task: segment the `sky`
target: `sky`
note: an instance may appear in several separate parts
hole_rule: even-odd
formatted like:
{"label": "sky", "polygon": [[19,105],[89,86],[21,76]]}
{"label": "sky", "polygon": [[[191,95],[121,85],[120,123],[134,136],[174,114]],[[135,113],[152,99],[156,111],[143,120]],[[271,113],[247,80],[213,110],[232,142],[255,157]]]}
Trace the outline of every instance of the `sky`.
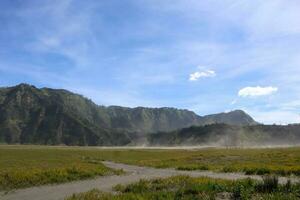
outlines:
{"label": "sky", "polygon": [[40,87],[63,88],[83,95],[100,105],[116,105],[132,107],[140,106],[151,107],[173,107],[192,110],[198,114],[203,115],[241,109],[247,112],[257,121],[268,124],[277,124],[300,123],[300,0],[208,0],[204,1],[194,0],[45,0],[0,0],[0,87],[11,86],[21,83],[27,83]]}

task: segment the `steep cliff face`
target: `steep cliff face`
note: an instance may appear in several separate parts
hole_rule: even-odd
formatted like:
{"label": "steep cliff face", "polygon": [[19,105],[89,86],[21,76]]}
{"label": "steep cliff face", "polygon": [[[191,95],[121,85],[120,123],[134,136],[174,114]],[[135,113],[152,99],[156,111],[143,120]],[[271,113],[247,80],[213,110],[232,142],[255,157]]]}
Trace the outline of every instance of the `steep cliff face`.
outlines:
{"label": "steep cliff face", "polygon": [[170,131],[178,129],[195,125],[199,125],[218,124],[222,123],[232,125],[257,125],[258,123],[250,116],[242,110],[236,110],[231,112],[225,113],[216,114],[204,116],[197,116],[194,112],[187,110],[183,110],[172,108],[146,108],[142,107],[132,108],[128,108],[116,106],[111,106],[104,109],[109,119],[111,128],[125,129],[136,132],[146,133],[150,133],[162,131]]}
{"label": "steep cliff face", "polygon": [[45,88],[39,89],[33,86],[25,84],[21,84],[14,87],[0,88],[0,142],[17,143],[54,144],[81,145],[124,145],[130,143],[134,137],[161,131],[170,131],[194,125],[201,125],[215,123],[223,123],[243,125],[248,125],[257,123],[252,118],[242,111],[237,111],[201,117],[190,111],[171,108],[146,108],[142,107],[130,108],[115,106],[106,107],[96,105],[90,100],[80,95],[64,90]]}
{"label": "steep cliff face", "polygon": [[181,110],[173,108],[146,108],[142,107],[132,108],[128,108],[113,106],[107,107],[107,112],[110,117],[111,125],[112,128],[125,129],[132,131],[141,133],[145,133],[161,131],[168,131],[190,126],[194,124],[198,124],[199,116],[192,112],[187,110]]}
{"label": "steep cliff face", "polygon": [[97,119],[98,113],[98,106],[94,104],[90,101],[80,96],[64,90],[38,89],[32,86],[22,84],[15,87],[1,89],[2,100],[0,106],[0,141],[12,143],[56,144],[79,145],[109,145],[126,144],[130,142],[129,138],[127,137],[126,133],[120,133],[116,131],[108,129],[104,126],[105,122],[102,121],[102,118]]}

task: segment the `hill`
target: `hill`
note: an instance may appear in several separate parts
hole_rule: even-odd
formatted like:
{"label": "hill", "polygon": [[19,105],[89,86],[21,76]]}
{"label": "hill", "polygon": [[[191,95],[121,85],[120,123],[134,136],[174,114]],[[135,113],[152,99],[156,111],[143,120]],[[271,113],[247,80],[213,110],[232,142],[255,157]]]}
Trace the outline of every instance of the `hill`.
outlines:
{"label": "hill", "polygon": [[200,117],[191,111],[172,108],[147,108],[141,107],[133,108],[129,108],[117,106],[98,106],[90,100],[80,95],[61,89],[42,88],[40,89],[28,84],[21,84],[13,87],[0,88],[0,142],[5,143],[13,143],[54,144],[79,145],[124,145],[128,144],[137,137],[143,136],[147,133],[160,132],[166,132],[194,125],[201,125],[217,123],[226,123],[232,125],[251,125],[258,124],[248,115],[242,111],[236,111]]}
{"label": "hill", "polygon": [[202,125],[212,124],[221,123],[232,125],[241,125],[239,126],[246,125],[257,125],[258,123],[253,120],[253,118],[243,111],[241,110],[237,110],[230,112],[226,113],[222,113],[209,115],[202,117],[201,122]]}
{"label": "hill", "polygon": [[170,132],[162,132],[154,134],[148,135],[147,139],[148,145],[155,146],[161,145],[166,146],[181,146],[197,145],[220,146],[258,146],[281,145],[300,145],[300,125],[298,124],[284,126],[276,125],[263,125],[241,126],[232,125],[224,124],[209,124],[211,125],[199,126],[194,126]]}
{"label": "hill", "polygon": [[7,143],[15,143],[52,144],[81,145],[110,145],[125,144],[131,141],[126,134],[108,129],[105,125],[106,123],[103,118],[99,118],[99,111],[98,106],[82,96],[71,93],[65,90],[55,90],[46,88],[40,89],[24,84],[13,87],[0,89],[0,141]]}

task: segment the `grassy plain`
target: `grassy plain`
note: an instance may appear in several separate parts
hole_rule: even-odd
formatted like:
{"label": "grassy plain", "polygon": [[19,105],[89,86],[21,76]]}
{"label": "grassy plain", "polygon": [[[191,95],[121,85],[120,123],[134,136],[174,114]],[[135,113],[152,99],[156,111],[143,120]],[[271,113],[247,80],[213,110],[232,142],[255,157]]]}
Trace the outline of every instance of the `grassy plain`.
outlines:
{"label": "grassy plain", "polygon": [[85,151],[65,148],[56,148],[33,146],[0,146],[0,190],[8,190],[39,185],[59,183],[91,178],[96,176],[100,176],[112,174],[119,174],[121,171],[112,170],[103,165],[101,162],[93,162],[84,159],[86,155],[90,155],[89,151]]}
{"label": "grassy plain", "polygon": [[106,149],[91,147],[67,147],[33,146],[14,146],[0,145],[0,190],[6,190],[44,184],[65,182],[69,181],[90,178],[115,173],[120,173],[109,169],[100,163],[103,160],[108,160],[130,164],[163,168],[174,168],[188,170],[209,170],[227,172],[244,172],[248,174],[261,174],[295,175],[300,176],[300,147],[286,148],[254,149],[216,149],[214,148],[185,150],[181,149],[176,150],[164,149]]}
{"label": "grassy plain", "polygon": [[[133,164],[143,166],[148,166],[160,168],[174,168],[184,170],[209,170],[223,172],[243,172],[247,174],[255,174],[259,175],[274,174],[285,176],[293,175],[300,176],[300,147],[293,147],[289,148],[276,148],[254,149],[249,149],[233,148],[225,149],[214,148],[198,149],[182,150],[184,149],[172,150],[167,149],[155,150],[151,149],[137,150],[109,150],[107,149],[102,151],[100,159],[108,160],[130,164]],[[100,158],[95,157],[89,157],[89,159],[96,160]]]}
{"label": "grassy plain", "polygon": [[79,194],[75,194],[65,200],[134,200],[138,199],[143,200],[174,200],[179,199],[194,200],[199,199],[203,200],[216,199],[231,199],[246,200],[276,199],[295,200],[300,198],[300,184],[294,185],[288,183],[285,185],[278,185],[276,178],[272,177],[266,178],[263,183],[253,181],[248,179],[237,181],[233,181],[217,179],[203,178],[194,178],[182,176],[178,176],[165,179],[143,180],[133,184],[125,186],[120,185],[115,187],[117,194],[115,195],[108,193],[103,193],[97,190],[92,190],[88,192]]}

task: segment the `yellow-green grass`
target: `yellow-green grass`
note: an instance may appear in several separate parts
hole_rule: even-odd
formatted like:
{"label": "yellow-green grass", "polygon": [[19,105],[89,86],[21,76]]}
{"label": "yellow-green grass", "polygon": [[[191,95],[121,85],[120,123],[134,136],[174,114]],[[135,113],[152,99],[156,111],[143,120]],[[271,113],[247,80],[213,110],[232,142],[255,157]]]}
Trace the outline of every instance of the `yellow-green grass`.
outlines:
{"label": "yellow-green grass", "polygon": [[70,197],[66,198],[66,200],[133,200],[137,199],[146,200],[155,200],[194,199],[239,199],[243,200],[250,199],[274,199],[295,200],[300,198],[300,185],[288,183],[284,185],[279,185],[277,179],[273,177],[266,178],[263,183],[254,181],[248,179],[236,181],[206,178],[194,178],[182,176],[173,177],[164,179],[142,180],[136,183],[125,186],[119,185],[115,187],[117,194],[103,193],[97,190],[92,190],[88,192],[79,194],[75,194]]}
{"label": "yellow-green grass", "polygon": [[[256,174],[260,175],[267,174],[276,174],[284,176],[295,175],[300,176],[300,147],[294,147],[292,148],[279,148],[257,149],[242,149],[238,148],[224,149],[211,148],[194,150],[155,150],[151,149],[141,150],[102,150],[102,154],[99,158],[101,159],[143,166],[148,166],[162,168],[175,168],[185,170],[208,170],[226,172],[243,172],[247,174]],[[91,157],[87,159],[100,159],[97,157]]]}
{"label": "yellow-green grass", "polygon": [[245,172],[249,174],[261,174],[300,175],[300,147],[286,148],[256,149],[219,149],[213,148],[193,150],[141,149],[103,149],[92,147],[62,147],[40,146],[18,146],[0,145],[0,190],[18,188],[44,184],[64,182],[81,179],[110,174],[115,172],[101,164],[101,160],[109,160],[123,163],[162,168],[174,168],[188,170],[207,170],[231,172]]}
{"label": "yellow-green grass", "polygon": [[[114,174],[120,174],[120,171],[109,169],[100,162],[90,161],[85,159],[86,155],[93,155],[95,154],[89,154],[89,151],[85,151],[66,148],[52,148],[33,146],[0,146],[0,190],[8,190],[46,184],[60,183],[65,182],[90,178],[100,176]],[[95,155],[99,153],[97,151]]]}

